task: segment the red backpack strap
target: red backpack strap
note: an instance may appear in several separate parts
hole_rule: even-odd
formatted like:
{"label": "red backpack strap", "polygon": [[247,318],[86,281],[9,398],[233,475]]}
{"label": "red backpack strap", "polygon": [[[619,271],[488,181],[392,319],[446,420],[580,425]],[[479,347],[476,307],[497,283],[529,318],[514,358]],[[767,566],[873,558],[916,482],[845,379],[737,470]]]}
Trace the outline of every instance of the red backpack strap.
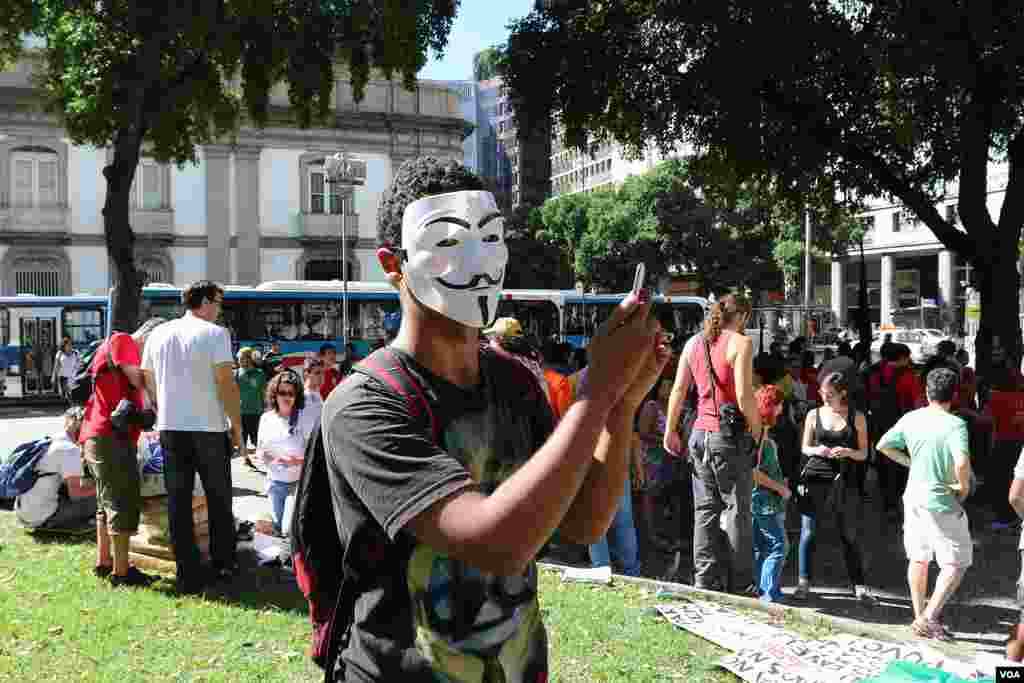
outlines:
{"label": "red backpack strap", "polygon": [[375,378],[384,383],[406,399],[411,416],[426,416],[431,426],[431,432],[436,443],[441,444],[440,428],[423,389],[419,382],[410,374],[393,351],[386,347],[376,351],[362,360],[355,369]]}

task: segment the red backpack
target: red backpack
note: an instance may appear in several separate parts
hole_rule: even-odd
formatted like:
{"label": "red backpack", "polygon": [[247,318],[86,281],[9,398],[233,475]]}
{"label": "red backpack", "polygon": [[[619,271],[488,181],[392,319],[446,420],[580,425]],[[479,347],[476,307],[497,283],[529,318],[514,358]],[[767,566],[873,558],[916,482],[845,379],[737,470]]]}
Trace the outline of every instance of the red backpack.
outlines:
{"label": "red backpack", "polygon": [[[298,486],[290,531],[292,558],[297,582],[308,602],[312,627],[309,655],[325,672],[325,683],[334,679],[334,665],[340,652],[346,645],[357,597],[361,592],[361,577],[354,567],[348,549],[360,546],[355,537],[342,541],[336,521],[322,430],[317,428],[308,444]],[[423,390],[390,349],[384,348],[374,352],[352,369],[374,378],[405,398],[411,418],[418,421],[426,418],[436,442],[440,443],[439,427]]]}

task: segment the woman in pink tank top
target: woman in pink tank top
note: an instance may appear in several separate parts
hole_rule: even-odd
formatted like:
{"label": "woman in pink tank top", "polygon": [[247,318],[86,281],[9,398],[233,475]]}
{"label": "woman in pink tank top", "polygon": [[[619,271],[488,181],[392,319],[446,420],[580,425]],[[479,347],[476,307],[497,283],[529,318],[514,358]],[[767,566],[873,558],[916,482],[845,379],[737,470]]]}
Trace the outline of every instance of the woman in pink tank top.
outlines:
{"label": "woman in pink tank top", "polygon": [[760,422],[752,386],[752,341],[742,334],[751,311],[749,300],[733,295],[727,295],[715,303],[706,321],[703,333],[690,339],[683,350],[669,402],[664,448],[677,455],[683,451],[678,428],[681,409],[691,382],[696,385],[698,397],[697,416],[689,437],[688,456],[693,472],[694,524],[694,585],[701,588],[728,591],[748,595],[754,591],[751,498],[753,486],[752,440],[748,431],[734,436],[722,433],[719,419],[721,407],[730,403],[739,406],[750,431],[759,433]]}

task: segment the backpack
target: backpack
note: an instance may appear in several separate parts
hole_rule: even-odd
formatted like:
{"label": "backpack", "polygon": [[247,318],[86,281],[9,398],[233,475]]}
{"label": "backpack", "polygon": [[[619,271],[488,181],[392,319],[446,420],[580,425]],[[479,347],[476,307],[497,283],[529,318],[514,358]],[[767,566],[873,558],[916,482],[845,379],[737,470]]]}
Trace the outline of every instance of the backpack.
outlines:
{"label": "backpack", "polygon": [[24,443],[16,447],[0,468],[0,499],[14,499],[30,490],[39,478],[46,476],[52,476],[57,473],[38,473],[35,468],[40,459],[47,453],[52,441],[51,437],[47,437]]}
{"label": "backpack", "polygon": [[97,351],[105,340],[101,339],[92,342],[86,351],[81,355],[79,368],[75,375],[68,384],[67,389],[68,397],[73,405],[84,405],[92,395],[94,386],[94,378],[92,374],[92,365]]}
{"label": "backpack", "polygon": [[[290,532],[292,559],[297,582],[308,603],[312,627],[311,642],[308,654],[325,672],[325,681],[334,680],[333,666],[346,643],[361,579],[353,569],[348,549],[358,545],[352,537],[346,545],[339,536],[333,501],[321,426],[315,430],[306,450],[296,494]],[[352,369],[373,378],[405,398],[411,418],[420,420],[425,417],[431,428],[435,441],[440,442],[437,422],[423,389],[401,364],[394,353],[387,347],[377,350]]]}
{"label": "backpack", "polygon": [[898,368],[894,371],[890,380],[886,382],[882,373],[882,368],[878,366],[878,391],[871,391],[868,416],[870,442],[875,443],[905,414],[900,405],[897,386],[904,373],[910,372],[910,368]]}

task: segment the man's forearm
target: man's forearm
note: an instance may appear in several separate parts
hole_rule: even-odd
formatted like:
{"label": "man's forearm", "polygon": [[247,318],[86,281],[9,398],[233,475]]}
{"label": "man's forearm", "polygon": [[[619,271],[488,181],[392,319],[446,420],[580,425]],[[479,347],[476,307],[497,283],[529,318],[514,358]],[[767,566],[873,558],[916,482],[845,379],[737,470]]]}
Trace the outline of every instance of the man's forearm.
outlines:
{"label": "man's forearm", "polygon": [[887,448],[876,448],[876,450],[895,462],[909,468],[911,463],[910,457],[903,453],[895,449]]}
{"label": "man's forearm", "polygon": [[593,543],[606,533],[617,510],[625,489],[625,482],[628,477],[633,443],[633,418],[637,407],[620,404],[611,412],[598,441],[589,470],[559,529],[568,538],[579,543]]}
{"label": "man's forearm", "polygon": [[229,383],[220,383],[217,385],[219,398],[223,406],[225,413],[231,421],[232,429],[241,429],[240,392],[237,384],[233,380]]}
{"label": "man's forearm", "polygon": [[[507,539],[520,538],[517,548],[508,548],[514,555],[532,559],[556,530],[566,524],[566,517],[595,461],[595,451],[605,429],[609,409],[597,399],[584,399],[573,404],[544,446],[487,498],[485,505],[490,510],[477,520],[492,526],[488,536]],[[624,485],[620,474],[620,497]]]}

